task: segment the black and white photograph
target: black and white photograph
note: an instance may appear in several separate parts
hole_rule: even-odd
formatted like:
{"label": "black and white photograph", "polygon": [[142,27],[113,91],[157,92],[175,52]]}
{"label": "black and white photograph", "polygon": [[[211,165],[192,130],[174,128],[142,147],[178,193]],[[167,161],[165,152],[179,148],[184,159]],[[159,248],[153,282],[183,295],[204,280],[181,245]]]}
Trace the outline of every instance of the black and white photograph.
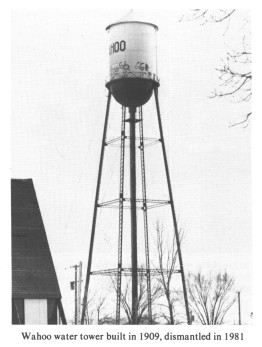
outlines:
{"label": "black and white photograph", "polygon": [[[66,325],[69,332],[76,335],[62,335],[57,339],[89,342],[91,334],[98,329],[102,335],[91,338],[102,342],[132,340],[142,343],[178,343],[211,340],[242,343],[244,339],[243,326],[253,326],[253,316],[261,314],[254,307],[251,201],[252,56],[251,33],[251,9],[168,9],[107,7],[94,9],[17,8],[11,10],[11,146],[10,201],[11,230],[10,273],[11,282],[10,325],[24,325],[21,341],[37,339],[29,326]],[[224,326],[226,330],[200,330],[206,326]]]}

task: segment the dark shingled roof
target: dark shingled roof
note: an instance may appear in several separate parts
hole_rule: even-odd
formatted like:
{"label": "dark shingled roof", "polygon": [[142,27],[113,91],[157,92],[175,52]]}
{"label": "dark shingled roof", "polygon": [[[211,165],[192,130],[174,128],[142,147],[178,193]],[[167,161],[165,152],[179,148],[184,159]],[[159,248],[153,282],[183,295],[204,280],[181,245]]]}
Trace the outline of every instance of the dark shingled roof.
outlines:
{"label": "dark shingled roof", "polygon": [[61,295],[55,270],[51,254],[35,191],[32,179],[11,179],[11,205],[12,227],[12,297],[15,298],[61,298]]}

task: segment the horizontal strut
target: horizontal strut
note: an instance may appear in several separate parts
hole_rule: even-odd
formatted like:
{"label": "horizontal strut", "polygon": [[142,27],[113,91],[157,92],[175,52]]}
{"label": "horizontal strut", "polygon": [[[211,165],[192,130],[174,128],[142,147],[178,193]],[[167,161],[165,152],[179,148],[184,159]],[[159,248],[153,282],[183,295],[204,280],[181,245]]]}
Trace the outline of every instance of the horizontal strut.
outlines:
{"label": "horizontal strut", "polygon": [[[157,276],[162,274],[163,273],[168,274],[172,271],[165,269],[150,269],[150,270],[143,268],[138,268],[137,270],[139,274],[141,274],[147,276],[150,272],[150,275]],[[116,276],[118,273],[119,269],[117,268],[113,269],[110,269],[93,271],[92,270],[91,275],[97,275],[112,276]],[[123,276],[131,276],[132,274],[132,269],[130,268],[121,268],[121,272]],[[180,273],[180,271],[178,268],[177,270],[173,270],[172,273]]]}
{"label": "horizontal strut", "polygon": [[[160,142],[161,142],[161,139],[157,138],[148,137],[144,137],[144,142],[147,142],[144,144],[144,148],[151,146]],[[105,143],[106,146],[119,147],[120,147],[120,144],[115,144],[118,142],[120,142],[121,138],[122,137],[117,137],[110,140]],[[135,138],[138,142],[140,139],[140,137],[135,137]],[[130,136],[125,136],[126,139],[130,139]],[[125,147],[129,147],[130,146],[126,144]],[[137,147],[140,148],[140,146]]]}
{"label": "horizontal strut", "polygon": [[[145,210],[143,209],[147,208],[145,209],[150,209],[166,205],[170,204],[170,201],[166,200],[152,199],[146,199],[146,204],[143,202],[145,202],[144,199],[138,198],[137,197],[136,202],[141,204],[137,206],[137,209]],[[114,208],[118,209],[119,207],[119,203],[120,199],[118,198],[116,199],[111,200],[104,202],[98,203],[98,205],[96,206],[103,208]],[[131,203],[131,199],[129,198],[121,198],[123,202]],[[128,205],[122,207],[125,209],[129,209],[130,207],[129,203]]]}

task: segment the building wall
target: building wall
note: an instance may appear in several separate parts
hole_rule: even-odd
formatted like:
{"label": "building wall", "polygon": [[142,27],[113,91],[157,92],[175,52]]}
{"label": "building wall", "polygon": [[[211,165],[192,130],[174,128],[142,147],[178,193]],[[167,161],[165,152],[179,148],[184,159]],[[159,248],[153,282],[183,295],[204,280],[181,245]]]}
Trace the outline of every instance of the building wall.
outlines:
{"label": "building wall", "polygon": [[24,304],[25,320],[25,324],[30,325],[44,325],[48,324],[47,303],[47,299],[25,299]]}
{"label": "building wall", "polygon": [[47,298],[49,299],[34,299],[12,298],[12,324],[27,324],[31,325],[46,324],[51,325],[62,324],[66,324],[66,321],[60,299]]}

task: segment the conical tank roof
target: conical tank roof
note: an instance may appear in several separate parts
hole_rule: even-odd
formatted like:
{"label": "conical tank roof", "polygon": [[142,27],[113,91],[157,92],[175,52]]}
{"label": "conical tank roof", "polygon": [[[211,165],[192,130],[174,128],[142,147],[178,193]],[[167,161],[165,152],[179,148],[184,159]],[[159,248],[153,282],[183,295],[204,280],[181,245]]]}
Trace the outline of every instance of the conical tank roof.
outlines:
{"label": "conical tank roof", "polygon": [[106,30],[109,30],[112,26],[125,23],[142,23],[146,24],[151,25],[157,30],[158,30],[158,26],[150,22],[149,22],[143,18],[141,17],[143,17],[138,11],[130,10],[127,14],[117,21],[111,24],[106,27]]}

